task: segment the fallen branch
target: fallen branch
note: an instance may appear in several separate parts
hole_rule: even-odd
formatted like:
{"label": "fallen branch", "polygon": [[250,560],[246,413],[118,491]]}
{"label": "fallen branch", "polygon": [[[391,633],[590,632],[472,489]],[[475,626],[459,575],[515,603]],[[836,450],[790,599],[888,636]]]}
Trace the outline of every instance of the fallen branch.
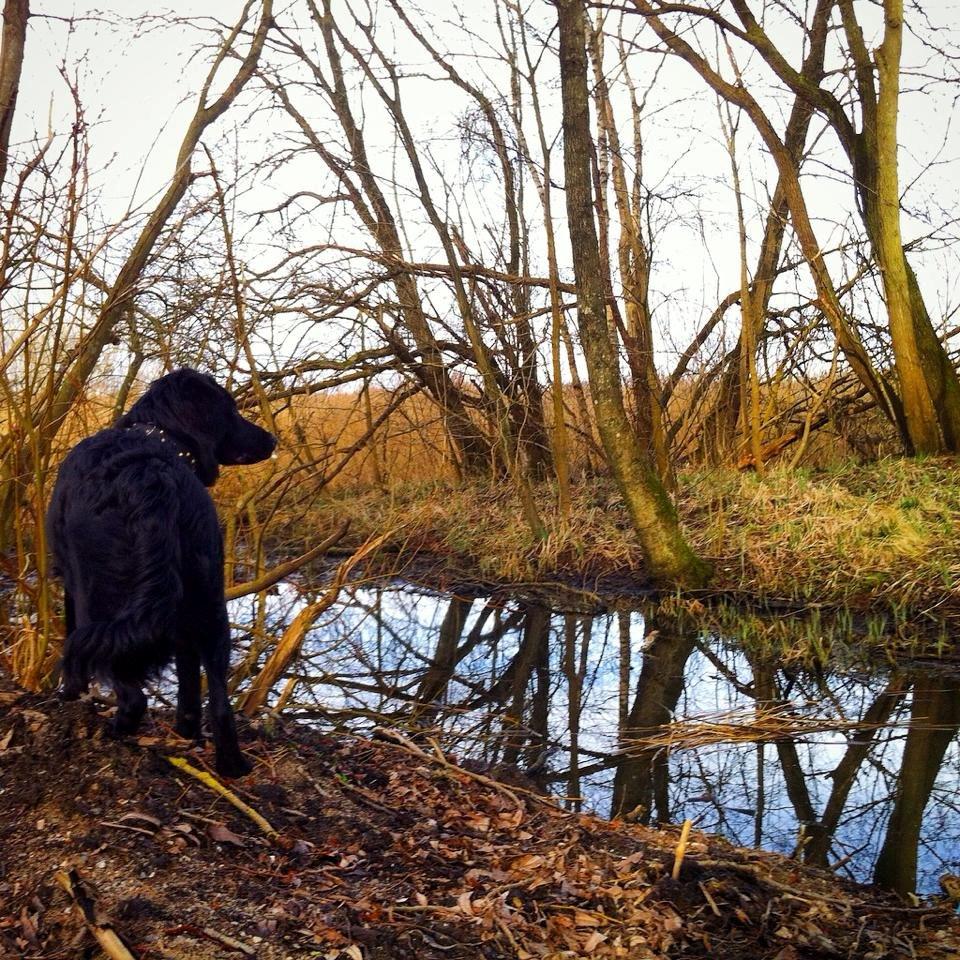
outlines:
{"label": "fallen branch", "polygon": [[261,592],[293,574],[306,564],[325,553],[343,539],[350,525],[350,520],[345,520],[330,537],[297,558],[275,566],[257,579],[226,588],[225,596],[228,601],[252,594]]}
{"label": "fallen branch", "polygon": [[80,911],[86,926],[95,938],[106,955],[113,960],[137,960],[110,922],[101,916],[93,896],[76,868],[72,868],[67,871],[62,870],[55,872],[54,879],[66,892]]}
{"label": "fallen branch", "polygon": [[169,935],[187,934],[198,938],[203,937],[230,949],[252,957],[256,955],[256,950],[252,947],[237,940],[210,927],[201,927],[195,924],[187,923],[166,929],[165,933]]}
{"label": "fallen branch", "polygon": [[271,690],[297,655],[307,635],[317,618],[335,603],[350,573],[356,565],[380,547],[395,531],[389,531],[379,536],[369,539],[346,560],[338,566],[332,582],[322,597],[299,612],[281,636],[272,652],[241,698],[239,708],[245,716],[252,717],[264,706]]}
{"label": "fallen branch", "polygon": [[192,776],[209,788],[222,796],[256,824],[265,835],[272,839],[279,837],[278,831],[260,814],[252,808],[210,774],[191,765],[183,758],[171,756],[167,756],[167,760],[175,767]]}
{"label": "fallen branch", "polygon": [[202,932],[207,938],[222,945],[251,957],[255,956],[256,952],[254,948],[236,939],[214,929],[209,927],[202,927]]}

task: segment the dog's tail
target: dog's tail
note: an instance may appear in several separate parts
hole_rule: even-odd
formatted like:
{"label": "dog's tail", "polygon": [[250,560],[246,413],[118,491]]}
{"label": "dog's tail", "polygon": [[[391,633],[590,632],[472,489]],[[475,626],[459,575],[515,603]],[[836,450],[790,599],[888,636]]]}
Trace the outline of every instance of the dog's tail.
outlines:
{"label": "dog's tail", "polygon": [[132,482],[126,484],[124,508],[127,534],[132,548],[123,565],[133,574],[130,591],[114,619],[88,623],[75,628],[66,639],[62,664],[65,695],[79,693],[93,677],[128,677],[141,680],[163,667],[166,663],[183,588],[181,581],[179,503],[175,480],[166,470],[147,460]]}

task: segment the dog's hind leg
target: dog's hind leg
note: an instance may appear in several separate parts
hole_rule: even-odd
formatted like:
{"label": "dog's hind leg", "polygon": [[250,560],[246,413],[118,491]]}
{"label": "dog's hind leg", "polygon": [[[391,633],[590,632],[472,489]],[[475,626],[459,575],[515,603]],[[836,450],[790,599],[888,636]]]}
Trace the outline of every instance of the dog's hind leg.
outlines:
{"label": "dog's hind leg", "polygon": [[135,733],[138,728],[147,709],[147,698],[142,689],[138,684],[126,681],[115,681],[115,691],[117,698],[117,713],[112,725],[112,732],[114,736],[121,737]]}
{"label": "dog's hind leg", "polygon": [[176,653],[176,664],[178,679],[178,697],[175,730],[181,737],[198,741],[201,737],[202,707],[201,696],[201,667],[199,655],[194,650],[181,650]]}
{"label": "dog's hind leg", "polygon": [[70,638],[77,626],[75,603],[71,592],[65,588],[64,597],[65,631],[65,643],[61,665],[62,679],[61,700],[76,700],[89,689],[89,678],[82,669],[77,669],[70,655]]}

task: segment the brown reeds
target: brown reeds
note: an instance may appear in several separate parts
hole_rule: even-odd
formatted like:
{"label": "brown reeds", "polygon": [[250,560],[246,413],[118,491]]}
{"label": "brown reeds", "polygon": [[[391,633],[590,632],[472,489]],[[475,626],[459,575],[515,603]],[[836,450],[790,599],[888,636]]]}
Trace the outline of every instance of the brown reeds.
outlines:
{"label": "brown reeds", "polygon": [[863,731],[883,729],[893,725],[850,720],[844,718],[805,715],[802,705],[779,704],[775,705],[751,705],[724,711],[696,715],[647,730],[629,728],[621,738],[621,756],[663,750],[671,752],[694,750],[726,744],[745,744],[752,745],[813,736],[825,733],[840,733],[848,735]]}

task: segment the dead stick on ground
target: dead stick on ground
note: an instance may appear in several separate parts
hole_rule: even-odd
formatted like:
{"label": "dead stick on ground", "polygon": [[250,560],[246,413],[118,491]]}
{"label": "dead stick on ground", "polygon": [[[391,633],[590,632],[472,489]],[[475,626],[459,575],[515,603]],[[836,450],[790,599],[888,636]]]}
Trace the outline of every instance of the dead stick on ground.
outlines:
{"label": "dead stick on ground", "polygon": [[683,822],[681,830],[680,837],[677,845],[672,873],[672,880],[678,880],[687,847],[692,821],[688,819]]}
{"label": "dead stick on ground", "polygon": [[191,765],[181,757],[167,756],[167,760],[174,766],[195,778],[212,790],[221,795],[256,824],[264,834],[271,838],[275,838],[280,835],[264,817],[248,805],[235,794],[218,781],[210,774]]}
{"label": "dead stick on ground", "polygon": [[254,948],[212,928],[208,927],[203,927],[202,932],[206,937],[227,947],[242,953],[248,956],[255,956],[256,952]]}
{"label": "dead stick on ground", "polygon": [[[525,813],[525,807],[514,790],[495,780],[478,773],[466,770],[447,760],[437,744],[433,744],[435,752],[431,754],[421,749],[397,731],[382,727],[375,727],[373,733],[395,743],[405,750],[422,759],[437,763],[458,774],[481,783],[496,790],[511,799],[520,814]],[[555,806],[548,800],[530,791],[517,788],[518,791],[549,806]]]}
{"label": "dead stick on ground", "polygon": [[56,871],[55,880],[67,893],[81,912],[84,922],[110,960],[136,960],[135,956],[128,948],[109,922],[99,916],[96,903],[93,897],[76,868],[72,868],[68,871]]}

